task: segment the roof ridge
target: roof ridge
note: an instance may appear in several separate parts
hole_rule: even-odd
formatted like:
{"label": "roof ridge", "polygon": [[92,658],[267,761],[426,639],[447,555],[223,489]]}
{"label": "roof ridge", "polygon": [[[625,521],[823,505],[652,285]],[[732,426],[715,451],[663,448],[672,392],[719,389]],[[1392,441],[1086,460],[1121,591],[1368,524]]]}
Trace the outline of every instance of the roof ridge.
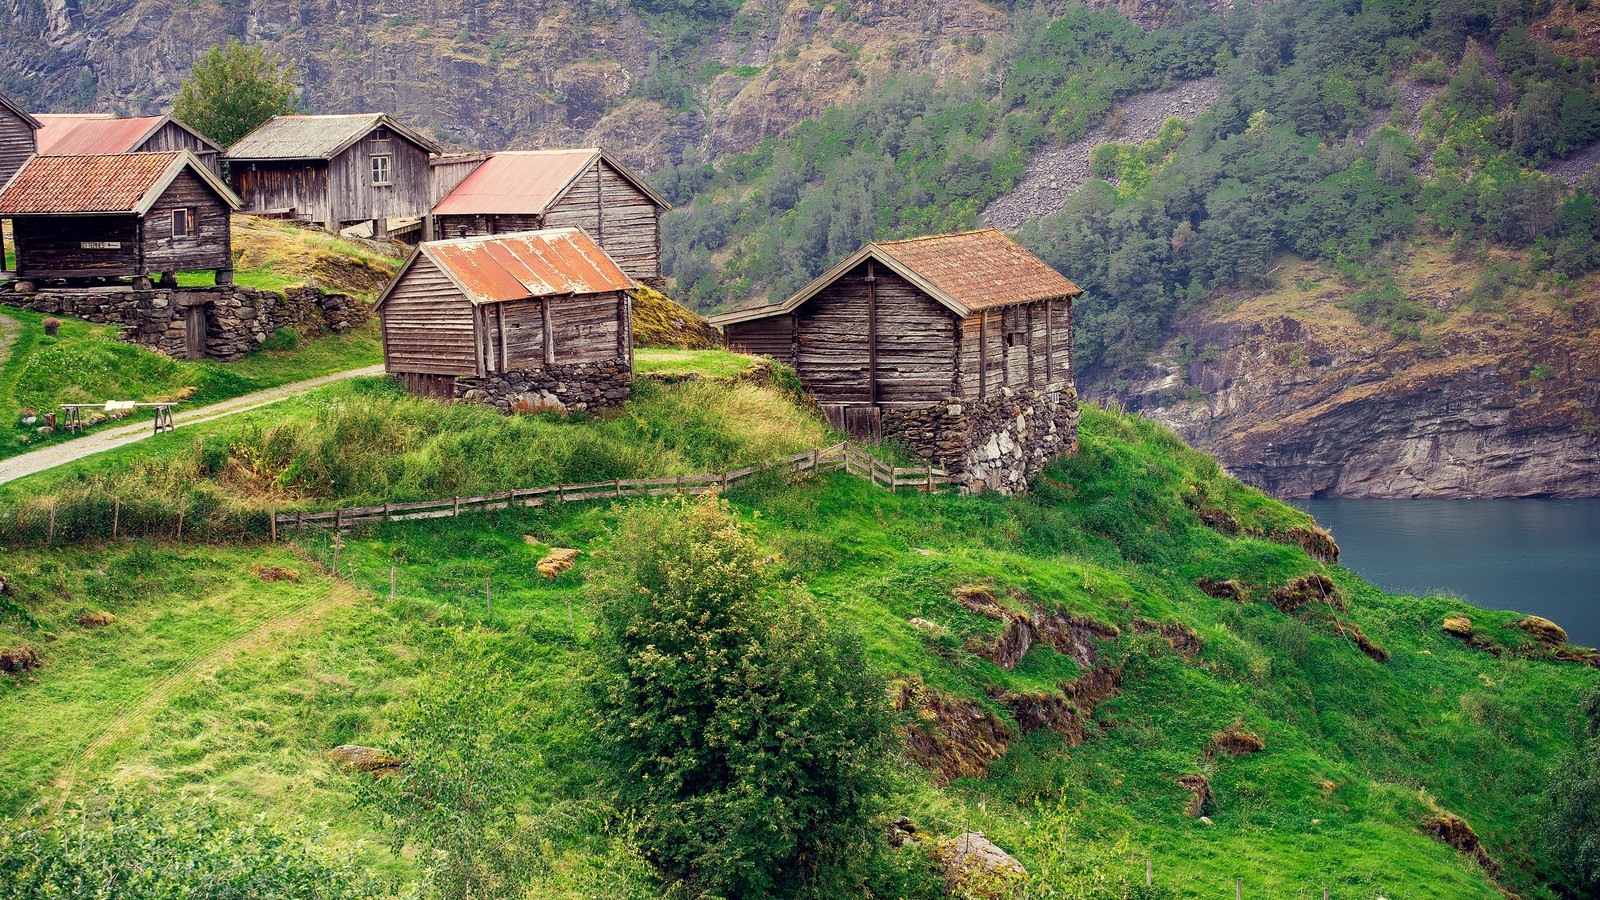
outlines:
{"label": "roof ridge", "polygon": [[1012,239],[998,228],[991,226],[956,232],[951,232],[933,235],[924,235],[915,237],[871,242],[875,245],[882,246],[897,244],[903,244],[934,240],[960,237],[989,232],[995,232],[1008,240]]}

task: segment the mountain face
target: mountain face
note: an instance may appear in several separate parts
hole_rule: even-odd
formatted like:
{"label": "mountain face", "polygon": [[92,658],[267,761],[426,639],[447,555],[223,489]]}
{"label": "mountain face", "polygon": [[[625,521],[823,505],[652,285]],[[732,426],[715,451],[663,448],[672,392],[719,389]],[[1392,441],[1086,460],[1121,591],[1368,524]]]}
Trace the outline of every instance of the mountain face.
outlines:
{"label": "mountain face", "polygon": [[1101,374],[1091,396],[1118,401],[1177,430],[1187,441],[1217,457],[1232,474],[1279,496],[1297,498],[1320,496],[1394,498],[1593,497],[1600,486],[1600,291],[1593,278],[1566,297],[1513,288],[1497,299],[1486,298],[1473,279],[1475,266],[1463,265],[1440,246],[1416,246],[1398,273],[1409,295],[1427,306],[1439,322],[1427,340],[1416,340],[1363,324],[1340,304],[1349,289],[1311,265],[1287,266],[1279,290],[1242,293],[1183,317],[1146,368]]}
{"label": "mountain face", "polygon": [[446,144],[468,150],[602,143],[648,171],[677,160],[691,147],[707,160],[747,149],[834,104],[852,104],[896,71],[930,73],[942,81],[975,79],[987,64],[986,46],[1010,26],[1006,13],[976,0],[885,0],[821,6],[801,0],[750,0],[732,19],[683,25],[696,33],[687,37],[652,25],[636,8],[625,3],[524,0],[318,0],[170,3],[159,0],[0,0],[0,86],[38,111],[97,110],[139,115],[165,109],[191,65],[208,47],[232,38],[269,47],[297,66],[306,109],[317,114],[385,110],[431,130]]}

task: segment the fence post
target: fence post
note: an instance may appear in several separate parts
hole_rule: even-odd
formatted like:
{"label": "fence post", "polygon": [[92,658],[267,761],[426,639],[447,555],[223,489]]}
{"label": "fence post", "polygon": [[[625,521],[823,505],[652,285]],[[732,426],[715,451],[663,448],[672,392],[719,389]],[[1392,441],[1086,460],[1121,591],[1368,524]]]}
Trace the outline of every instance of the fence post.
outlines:
{"label": "fence post", "polygon": [[333,537],[332,552],[332,575],[337,577],[339,572],[339,558],[341,542],[339,532],[336,530]]}
{"label": "fence post", "polygon": [[453,517],[459,517],[460,507],[460,499],[458,495],[453,498]]}
{"label": "fence post", "polygon": [[383,507],[384,518],[385,522],[389,522],[391,518],[389,504],[386,500]]}
{"label": "fence post", "polygon": [[336,537],[342,530],[342,509],[335,510],[335,531]]}
{"label": "fence post", "polygon": [[558,498],[558,502],[563,504],[566,502],[564,484],[557,484]]}
{"label": "fence post", "polygon": [[118,537],[120,513],[120,498],[114,497],[114,509],[112,535],[112,540],[116,540]]}
{"label": "fence post", "polygon": [[485,582],[486,612],[486,617],[492,617],[492,577],[486,577]]}
{"label": "fence post", "polygon": [[614,481],[615,497],[620,499],[622,495],[621,479],[619,478]]}
{"label": "fence post", "polygon": [[52,498],[49,509],[49,517],[47,539],[47,545],[53,545],[54,534],[56,521],[57,500]]}
{"label": "fence post", "polygon": [[1152,886],[1153,872],[1152,861],[1147,857],[1145,871],[1145,882],[1146,886]]}
{"label": "fence post", "polygon": [[926,493],[931,495],[934,486],[932,468],[931,463],[926,469]]}
{"label": "fence post", "polygon": [[270,503],[269,510],[270,516],[269,525],[271,542],[275,543],[277,540],[277,519],[276,504],[275,500]]}
{"label": "fence post", "polygon": [[1236,877],[1236,900],[1242,900],[1242,877]]}
{"label": "fence post", "polygon": [[176,539],[181,541],[183,524],[186,510],[186,504],[187,498],[185,497],[180,499],[180,506],[177,523]]}
{"label": "fence post", "polygon": [[396,598],[396,567],[391,565],[391,572],[389,598],[392,604]]}
{"label": "fence post", "polygon": [[727,492],[729,485],[729,477],[728,472],[722,472],[721,483],[721,493],[725,494]]}
{"label": "fence post", "polygon": [[1324,887],[1323,890],[1323,900],[1329,900],[1329,893],[1328,888]]}
{"label": "fence post", "polygon": [[675,490],[677,495],[681,496],[683,492],[683,477],[681,474],[676,476]]}

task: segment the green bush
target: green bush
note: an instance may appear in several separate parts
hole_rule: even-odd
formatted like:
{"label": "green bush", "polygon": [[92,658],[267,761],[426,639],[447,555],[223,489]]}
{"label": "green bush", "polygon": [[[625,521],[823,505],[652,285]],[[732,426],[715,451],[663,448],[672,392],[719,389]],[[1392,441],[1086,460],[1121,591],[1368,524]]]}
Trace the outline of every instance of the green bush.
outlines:
{"label": "green bush", "polygon": [[884,684],[868,667],[859,637],[830,626],[807,597],[772,583],[759,549],[723,500],[709,497],[697,503],[644,511],[619,531],[589,583],[599,611],[598,667],[589,685],[596,723],[596,760],[609,792],[624,809],[637,816],[643,840],[666,871],[707,896],[755,897],[862,891],[839,884],[878,840],[868,823],[886,781],[892,731]]}
{"label": "green bush", "polygon": [[1557,769],[1550,791],[1552,810],[1544,824],[1544,840],[1552,859],[1564,861],[1567,876],[1588,896],[1600,890],[1600,688],[1593,688],[1580,704],[1580,719],[1574,751]]}

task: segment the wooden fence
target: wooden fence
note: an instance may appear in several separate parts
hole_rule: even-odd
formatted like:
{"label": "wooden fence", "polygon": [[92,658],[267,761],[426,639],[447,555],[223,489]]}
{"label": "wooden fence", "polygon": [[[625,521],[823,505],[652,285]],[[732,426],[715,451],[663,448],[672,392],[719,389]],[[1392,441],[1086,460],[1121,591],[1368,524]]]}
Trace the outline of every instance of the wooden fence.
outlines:
{"label": "wooden fence", "polygon": [[526,488],[478,496],[307,512],[273,513],[272,534],[275,540],[278,528],[332,527],[338,529],[358,524],[452,517],[468,512],[640,496],[696,495],[712,491],[725,491],[731,486],[763,472],[780,471],[791,474],[809,471],[822,472],[842,470],[867,479],[872,484],[893,491],[905,489],[928,492],[950,484],[949,473],[939,467],[895,467],[848,441],[825,448],[800,452],[771,462],[716,474],[640,479],[618,479],[600,482]]}

